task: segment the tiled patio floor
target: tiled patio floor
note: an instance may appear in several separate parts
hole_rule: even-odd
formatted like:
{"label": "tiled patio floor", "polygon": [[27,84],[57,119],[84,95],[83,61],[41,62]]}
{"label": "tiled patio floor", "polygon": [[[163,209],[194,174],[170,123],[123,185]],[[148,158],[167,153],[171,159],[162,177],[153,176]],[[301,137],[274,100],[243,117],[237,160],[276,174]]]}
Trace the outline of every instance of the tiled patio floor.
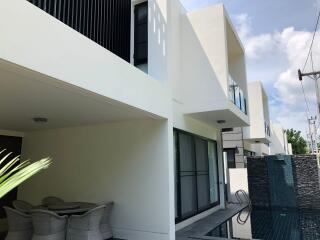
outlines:
{"label": "tiled patio floor", "polygon": [[[226,209],[220,210],[208,216],[207,217],[196,222],[177,232],[176,235],[176,240],[181,240],[202,239],[207,239],[204,236],[210,231],[218,226],[247,206],[247,205],[230,204]],[[222,239],[220,238],[212,238],[212,237],[209,239]]]}

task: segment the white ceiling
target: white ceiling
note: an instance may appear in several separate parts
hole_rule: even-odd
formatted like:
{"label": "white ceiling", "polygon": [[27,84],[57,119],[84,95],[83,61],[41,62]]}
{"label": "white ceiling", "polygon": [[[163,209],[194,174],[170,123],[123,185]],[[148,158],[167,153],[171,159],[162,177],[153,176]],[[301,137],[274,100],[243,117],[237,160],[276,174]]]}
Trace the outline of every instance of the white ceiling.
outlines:
{"label": "white ceiling", "polygon": [[[0,129],[20,131],[26,131],[84,125],[127,120],[147,118],[156,118],[152,115],[143,111],[115,101],[63,82],[26,69],[24,69],[4,61],[0,61]],[[44,124],[38,124],[33,121],[33,117],[43,117],[48,118],[48,123]]]}

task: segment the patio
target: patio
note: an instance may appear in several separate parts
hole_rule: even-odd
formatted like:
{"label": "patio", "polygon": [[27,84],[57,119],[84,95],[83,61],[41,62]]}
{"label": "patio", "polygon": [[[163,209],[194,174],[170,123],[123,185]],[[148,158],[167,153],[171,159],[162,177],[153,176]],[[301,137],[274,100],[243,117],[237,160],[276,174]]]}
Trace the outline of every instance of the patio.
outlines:
{"label": "patio", "polygon": [[[21,139],[22,144],[16,154],[21,154],[23,160],[28,159],[37,160],[49,156],[54,160],[50,168],[35,176],[19,187],[17,197],[36,205],[46,196],[57,196],[69,202],[88,202],[99,203],[112,200],[116,203],[111,219],[111,224],[115,237],[121,239],[166,239],[171,230],[170,205],[170,162],[171,156],[170,151],[172,130],[165,117],[92,92],[68,83],[5,61],[0,60],[0,76],[1,80],[0,103],[1,112],[0,127],[0,136],[12,137]],[[156,109],[166,103],[155,103],[143,100],[151,109]],[[40,118],[44,121],[34,121]]]}

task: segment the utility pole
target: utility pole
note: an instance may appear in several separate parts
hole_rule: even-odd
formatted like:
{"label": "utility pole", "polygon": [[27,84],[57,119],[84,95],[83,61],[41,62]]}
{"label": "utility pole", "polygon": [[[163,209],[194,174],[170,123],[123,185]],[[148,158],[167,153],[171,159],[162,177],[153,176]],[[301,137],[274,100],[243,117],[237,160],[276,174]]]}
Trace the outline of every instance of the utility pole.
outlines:
{"label": "utility pole", "polygon": [[320,97],[319,90],[318,81],[320,78],[320,71],[316,72],[302,73],[301,70],[298,70],[298,72],[299,80],[302,81],[303,79],[303,77],[308,77],[315,81],[315,86],[317,100],[317,103],[318,115],[320,115]]}
{"label": "utility pole", "polygon": [[[304,80],[303,79],[303,77],[308,77],[314,80],[316,93],[317,103],[317,114],[319,120],[320,114],[320,95],[319,90],[318,81],[320,78],[320,71],[315,71],[307,73],[302,73],[300,69],[298,71],[298,76],[300,81]],[[311,138],[311,143],[314,147],[315,144],[315,148],[314,148],[316,151],[317,159],[319,159],[318,142],[317,132],[316,119],[318,118],[310,118],[312,119],[308,119],[309,129],[310,134]],[[311,128],[310,123],[311,121],[313,125],[314,124],[313,128]]]}
{"label": "utility pole", "polygon": [[317,152],[317,140],[316,142],[317,136],[317,135],[316,119],[318,119],[315,117],[310,117],[312,118],[308,119],[309,135],[308,133],[310,140],[310,153],[312,154],[316,154]]}

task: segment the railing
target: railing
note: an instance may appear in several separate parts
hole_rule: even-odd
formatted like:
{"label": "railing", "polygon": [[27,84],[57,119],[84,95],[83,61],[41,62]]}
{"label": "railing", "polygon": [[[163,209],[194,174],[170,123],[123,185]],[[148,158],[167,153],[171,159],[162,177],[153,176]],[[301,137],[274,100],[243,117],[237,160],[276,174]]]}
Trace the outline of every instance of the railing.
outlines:
{"label": "railing", "polygon": [[120,57],[129,62],[130,58],[131,18],[131,0],[69,0],[27,0],[44,11],[56,18],[70,27],[89,38]]}
{"label": "railing", "polygon": [[265,123],[265,131],[266,135],[270,137],[271,136],[271,132],[269,124],[266,122]]}
{"label": "railing", "polygon": [[229,98],[243,113],[247,114],[247,101],[244,95],[244,93],[243,91],[234,79],[230,76],[229,77]]}
{"label": "railing", "polygon": [[[244,190],[240,189],[235,194],[235,196],[240,205],[244,204],[244,203],[248,204],[248,208],[241,210],[237,217],[237,222],[242,225],[244,225],[247,221],[248,220],[251,213],[252,207],[251,201],[248,195]],[[241,217],[243,212],[247,213],[246,214],[246,216],[243,220]],[[244,200],[240,197],[243,196],[244,198]],[[247,212],[243,211],[245,210],[249,210]]]}
{"label": "railing", "polygon": [[[240,189],[241,190],[236,191],[235,196],[240,205],[244,204],[244,203],[248,204],[248,207],[244,209],[242,209],[239,213],[237,217],[237,222],[242,225],[246,224],[250,216],[252,210],[252,206],[251,201],[248,195],[244,190]],[[244,219],[241,218],[241,217],[244,212],[246,214]],[[244,200],[243,200],[241,196],[245,197],[244,198]]]}
{"label": "railing", "polygon": [[[242,204],[247,203],[250,208],[251,206],[251,201],[248,195],[244,190],[241,189],[239,190],[235,193],[235,196],[237,200],[240,203],[238,204]],[[243,197],[244,195],[245,201],[242,201],[244,200],[240,197],[240,193]]]}
{"label": "railing", "polygon": [[[250,216],[251,212],[251,208],[247,209],[244,209],[240,211],[237,217],[237,222],[241,225],[247,224],[246,223],[248,220]],[[245,214],[245,218],[243,220],[241,217],[243,213]]]}

